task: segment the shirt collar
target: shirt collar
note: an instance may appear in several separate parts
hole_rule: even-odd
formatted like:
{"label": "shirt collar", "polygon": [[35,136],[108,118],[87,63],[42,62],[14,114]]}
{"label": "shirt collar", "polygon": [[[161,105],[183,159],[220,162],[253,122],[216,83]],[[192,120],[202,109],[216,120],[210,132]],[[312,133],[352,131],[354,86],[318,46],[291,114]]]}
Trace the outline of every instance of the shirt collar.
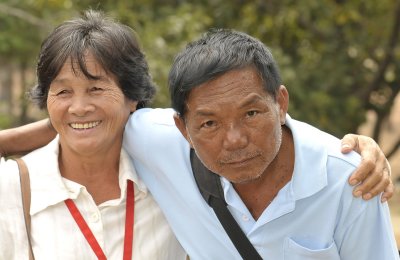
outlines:
{"label": "shirt collar", "polygon": [[321,131],[305,123],[293,119],[288,115],[286,115],[286,125],[291,131],[293,136],[295,152],[295,159],[294,170],[290,186],[292,192],[295,200],[306,198],[316,193],[322,189],[327,185],[327,170],[326,166],[327,162],[328,154],[327,150],[323,143],[318,138],[316,131]]}
{"label": "shirt collar", "polygon": [[[72,199],[76,199],[80,193],[84,191],[85,187],[72,181],[64,179],[60,174],[58,162],[59,148],[59,137],[57,136],[54,140],[44,147],[37,150],[23,157],[23,158],[27,165],[29,171],[31,187],[31,206],[30,213],[33,215],[51,206],[61,202],[68,198]],[[147,195],[147,189],[143,182],[140,180],[135,170],[130,158],[124,149],[121,150],[119,169],[119,183],[122,196],[118,201],[125,200],[126,194],[127,181],[128,179],[133,181],[135,185],[135,201]]]}
{"label": "shirt collar", "polygon": [[122,195],[122,196],[125,200],[126,196],[127,180],[130,180],[134,182],[135,192],[135,201],[144,197],[148,195],[148,191],[147,188],[143,182],[138,176],[131,159],[127,153],[124,149],[121,149],[119,169],[119,184],[121,189]]}

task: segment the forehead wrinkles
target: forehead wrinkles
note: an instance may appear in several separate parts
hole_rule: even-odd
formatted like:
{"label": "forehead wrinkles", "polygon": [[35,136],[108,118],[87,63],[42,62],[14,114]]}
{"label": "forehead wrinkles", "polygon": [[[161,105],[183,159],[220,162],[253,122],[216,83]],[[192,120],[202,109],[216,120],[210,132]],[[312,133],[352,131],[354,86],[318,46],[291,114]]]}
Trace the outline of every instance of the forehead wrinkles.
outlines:
{"label": "forehead wrinkles", "polygon": [[237,70],[231,71],[205,83],[209,86],[214,86],[218,87],[214,89],[219,89],[225,87],[233,86],[236,87],[237,83],[244,87],[251,85],[253,85],[259,82],[259,78],[257,74],[252,70],[249,70],[245,69],[247,70]]}
{"label": "forehead wrinkles", "polygon": [[209,101],[213,99],[224,99],[243,94],[248,94],[253,91],[250,88],[260,82],[260,80],[255,73],[250,73],[246,71],[246,73],[240,73],[239,75],[231,73],[227,73],[217,78],[204,83],[199,86],[194,88],[189,94],[188,101],[194,102],[203,100]]}

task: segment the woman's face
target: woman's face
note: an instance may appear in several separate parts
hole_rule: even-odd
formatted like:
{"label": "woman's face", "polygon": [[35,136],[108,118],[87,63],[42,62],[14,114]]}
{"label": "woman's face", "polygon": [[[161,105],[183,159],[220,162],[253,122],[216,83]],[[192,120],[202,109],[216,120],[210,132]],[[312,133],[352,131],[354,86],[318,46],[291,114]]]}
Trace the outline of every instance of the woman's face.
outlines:
{"label": "woman's face", "polygon": [[126,123],[130,113],[135,111],[137,103],[126,98],[118,85],[117,81],[113,75],[107,74],[101,66],[91,54],[87,54],[85,58],[87,69],[90,74],[99,78],[95,80],[89,79],[79,70],[78,64],[75,64],[73,70],[70,60],[67,60],[58,75],[51,83],[48,94],[47,105],[49,116],[54,127],[60,136],[60,143],[62,149],[85,156],[105,154],[113,150],[119,151],[121,147],[123,132]]}

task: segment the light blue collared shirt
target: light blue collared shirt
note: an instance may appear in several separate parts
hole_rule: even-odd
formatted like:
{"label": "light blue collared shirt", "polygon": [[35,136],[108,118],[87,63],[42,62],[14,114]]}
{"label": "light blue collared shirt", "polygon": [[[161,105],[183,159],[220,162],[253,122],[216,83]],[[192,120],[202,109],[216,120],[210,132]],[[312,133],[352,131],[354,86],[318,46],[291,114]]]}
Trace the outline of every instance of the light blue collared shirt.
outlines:
{"label": "light blue collared shirt", "polygon": [[[399,259],[396,247],[387,203],[380,203],[379,195],[368,202],[352,196],[352,187],[348,185],[347,180],[361,160],[355,152],[344,156],[340,151],[340,140],[304,123],[294,120],[287,116],[286,124],[292,131],[295,147],[295,164],[292,180],[283,187],[272,202],[264,211],[256,222],[228,180],[221,178],[228,207],[234,217],[257,250],[264,259],[372,259]],[[136,170],[159,204],[178,239],[189,255],[191,259],[242,259],[222,227],[211,208],[205,202],[199,192],[193,177],[189,157],[189,146],[174,125],[172,109],[141,109],[133,114],[126,128],[124,146],[133,159]]]}

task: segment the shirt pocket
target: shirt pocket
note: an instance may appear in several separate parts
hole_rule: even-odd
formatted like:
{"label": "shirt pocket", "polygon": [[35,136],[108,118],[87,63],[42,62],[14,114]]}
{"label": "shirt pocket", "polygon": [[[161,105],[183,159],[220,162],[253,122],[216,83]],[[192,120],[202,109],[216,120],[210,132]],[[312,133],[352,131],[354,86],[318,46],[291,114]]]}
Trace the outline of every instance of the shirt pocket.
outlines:
{"label": "shirt pocket", "polygon": [[340,260],[340,258],[336,245],[334,241],[326,248],[314,249],[310,249],[301,245],[290,238],[287,238],[284,245],[284,260],[303,260],[308,259],[313,260],[311,259],[336,260]]}

